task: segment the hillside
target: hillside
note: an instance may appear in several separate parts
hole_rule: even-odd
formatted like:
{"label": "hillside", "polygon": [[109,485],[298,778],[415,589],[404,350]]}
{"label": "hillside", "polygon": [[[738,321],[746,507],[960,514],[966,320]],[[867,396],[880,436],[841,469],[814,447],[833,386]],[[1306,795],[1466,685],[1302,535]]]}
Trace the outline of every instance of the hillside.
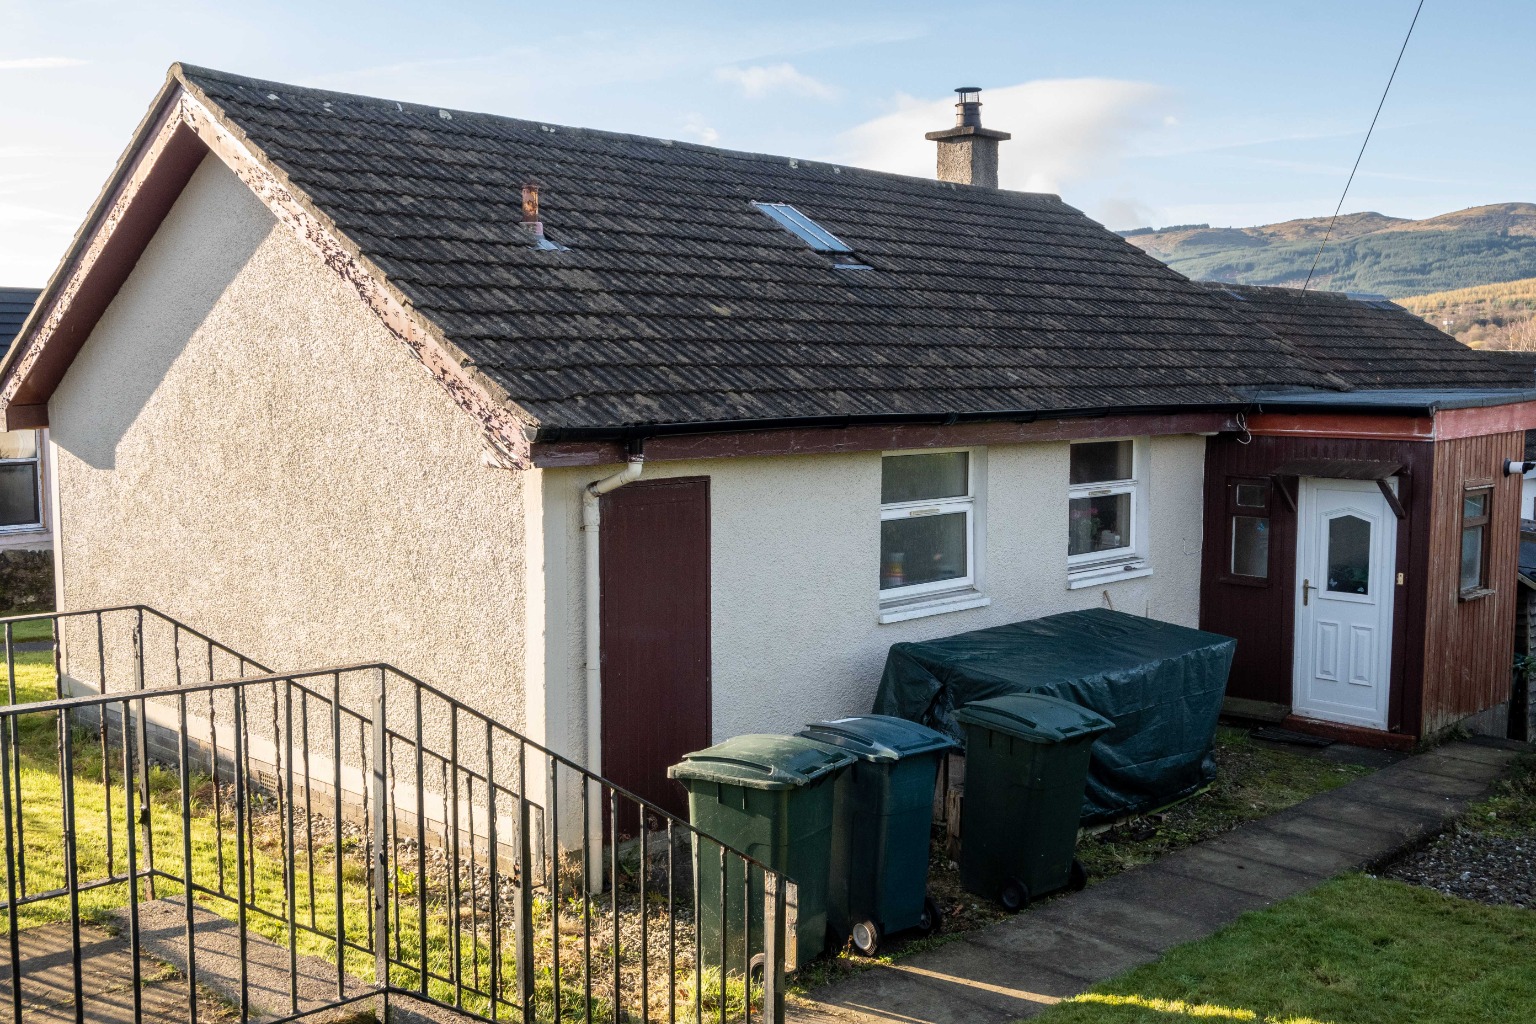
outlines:
{"label": "hillside", "polygon": [[1401,305],[1454,335],[1465,344],[1479,348],[1536,350],[1536,277],[1522,280],[1399,299]]}
{"label": "hillside", "polygon": [[[1376,292],[1396,297],[1422,294],[1536,277],[1536,203],[1506,203],[1468,209],[1415,221],[1369,212],[1340,216],[1311,285],[1331,290]],[[1249,228],[1216,228],[1201,224],[1122,232],[1126,239],[1189,277],[1250,284],[1300,286],[1306,277],[1329,218],[1311,218]]]}

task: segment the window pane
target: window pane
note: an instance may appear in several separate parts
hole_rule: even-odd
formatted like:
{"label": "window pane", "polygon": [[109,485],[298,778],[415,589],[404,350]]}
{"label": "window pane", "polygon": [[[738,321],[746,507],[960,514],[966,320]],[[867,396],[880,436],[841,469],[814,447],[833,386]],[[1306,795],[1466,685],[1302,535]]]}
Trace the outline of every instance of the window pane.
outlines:
{"label": "window pane", "polygon": [[33,430],[0,431],[0,458],[9,459],[34,458],[37,453],[37,431]]}
{"label": "window pane", "polygon": [[967,516],[963,513],[948,513],[940,515],[919,516],[881,522],[881,553],[880,586],[882,590],[965,577],[967,573]]}
{"label": "window pane", "polygon": [[1369,522],[1359,517],[1346,515],[1330,519],[1328,527],[1328,576],[1325,589],[1332,592],[1365,595],[1369,593],[1371,526]]}
{"label": "window pane", "polygon": [[1261,484],[1237,484],[1235,493],[1236,505],[1253,508],[1264,508],[1266,503],[1266,487]]}
{"label": "window pane", "polygon": [[1264,517],[1234,516],[1233,524],[1232,574],[1262,578],[1267,578],[1269,542],[1269,519]]}
{"label": "window pane", "polygon": [[1482,554],[1484,535],[1484,526],[1475,526],[1464,529],[1462,533],[1460,572],[1460,590],[1470,590],[1480,588],[1484,582],[1482,576]]}
{"label": "window pane", "polygon": [[1464,496],[1463,517],[1468,519],[1481,517],[1487,514],[1487,505],[1488,493],[1484,491],[1470,492]]}
{"label": "window pane", "polygon": [[1131,479],[1133,475],[1133,440],[1075,443],[1070,446],[1070,483],[1074,485]]}
{"label": "window pane", "polygon": [[36,463],[18,463],[0,465],[0,526],[36,525],[40,523],[40,515]]}
{"label": "window pane", "polygon": [[882,467],[882,504],[926,500],[962,496],[968,494],[968,453],[964,452],[885,456]]}
{"label": "window pane", "polygon": [[1069,556],[1128,547],[1130,543],[1131,495],[1120,494],[1071,499],[1069,503]]}

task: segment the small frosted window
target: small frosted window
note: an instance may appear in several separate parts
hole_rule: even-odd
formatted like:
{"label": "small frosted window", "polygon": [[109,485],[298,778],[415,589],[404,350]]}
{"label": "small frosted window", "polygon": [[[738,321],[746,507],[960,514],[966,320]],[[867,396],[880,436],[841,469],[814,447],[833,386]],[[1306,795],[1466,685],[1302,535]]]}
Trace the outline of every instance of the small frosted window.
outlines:
{"label": "small frosted window", "polygon": [[1268,517],[1244,516],[1233,516],[1232,521],[1232,548],[1231,571],[1234,575],[1257,578],[1268,578],[1269,539],[1269,521]]}

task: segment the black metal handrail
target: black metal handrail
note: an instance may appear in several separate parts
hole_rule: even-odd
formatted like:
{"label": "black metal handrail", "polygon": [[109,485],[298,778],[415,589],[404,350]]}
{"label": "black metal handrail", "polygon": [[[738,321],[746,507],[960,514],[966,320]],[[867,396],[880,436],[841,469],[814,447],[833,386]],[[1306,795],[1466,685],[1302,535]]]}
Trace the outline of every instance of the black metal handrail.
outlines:
{"label": "black metal handrail", "polygon": [[[413,997],[486,1020],[782,1019],[786,915],[793,884],[755,859],[404,671],[379,661],[278,673],[147,605],[1,618],[10,704],[0,708],[0,823],[4,830],[12,1016],[20,1023],[27,972],[18,937],[25,924],[68,921],[77,1020],[83,1021],[82,925],[108,905],[122,919],[134,973],[134,1016],[142,1020],[142,959],[146,953],[176,962],[185,976],[188,1021],[194,1021],[205,981],[237,1005],[243,1021],[253,1012],[247,966],[251,952],[287,959],[287,1005],[258,1009],[282,1020],[371,998]],[[214,978],[198,966],[198,938],[211,912],[234,920],[239,949],[238,978]],[[146,950],[141,915],[151,900],[180,892],[181,943]],[[52,666],[33,665],[17,648],[17,628],[48,620]],[[23,823],[53,822],[54,800],[38,805],[39,771],[50,773],[57,760],[57,827],[29,837]],[[58,870],[26,863],[56,839],[63,852]],[[46,692],[18,685],[18,655]],[[316,963],[330,961],[325,995],[315,994]],[[705,856],[719,892],[700,889]]]}

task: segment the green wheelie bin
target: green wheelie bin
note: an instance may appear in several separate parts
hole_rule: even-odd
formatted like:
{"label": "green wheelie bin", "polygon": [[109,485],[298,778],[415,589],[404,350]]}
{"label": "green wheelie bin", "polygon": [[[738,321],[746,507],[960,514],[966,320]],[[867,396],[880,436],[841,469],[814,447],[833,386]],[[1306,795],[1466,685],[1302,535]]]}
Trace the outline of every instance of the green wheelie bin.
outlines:
{"label": "green wheelie bin", "polygon": [[837,792],[837,822],[832,851],[829,917],[839,939],[851,938],[855,949],[866,957],[876,954],[883,936],[915,928],[930,934],[942,924],[938,909],[927,893],[933,797],[940,759],[956,744],[944,734],[905,719],[874,714],[813,723],[799,734],[858,756]]}
{"label": "green wheelie bin", "polygon": [[[797,885],[791,932],[786,941],[786,967],[793,969],[825,951],[828,929],[827,900],[836,790],[842,775],[855,758],[845,751],[796,736],[747,734],[687,755],[667,772],[688,790],[691,823],[695,828],[782,874]],[[722,966],[727,974],[736,972],[750,951],[763,950],[764,882],[761,871],[753,871],[748,882],[744,862],[727,852],[725,859],[724,909],[721,904],[721,860],[718,846],[696,840],[700,927],[698,946],[702,966]]]}
{"label": "green wheelie bin", "polygon": [[1079,889],[1086,884],[1086,872],[1074,856],[1091,749],[1097,736],[1114,728],[1113,722],[1077,704],[1041,694],[1015,693],[966,704],[954,716],[967,730],[964,800],[961,813],[961,883],[971,892],[996,899],[1009,911],[1021,910],[1031,898],[1068,887]]}

